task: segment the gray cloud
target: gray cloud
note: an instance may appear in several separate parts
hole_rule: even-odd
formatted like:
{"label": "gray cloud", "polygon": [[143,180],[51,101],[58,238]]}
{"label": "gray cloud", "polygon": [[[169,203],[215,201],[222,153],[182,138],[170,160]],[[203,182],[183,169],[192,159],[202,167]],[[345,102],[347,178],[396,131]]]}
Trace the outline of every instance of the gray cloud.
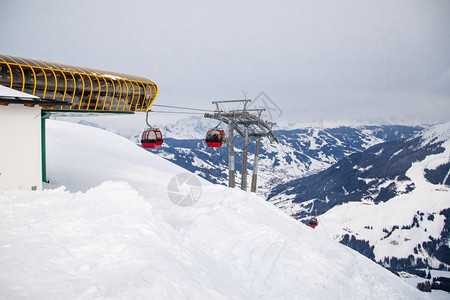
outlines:
{"label": "gray cloud", "polygon": [[450,2],[446,1],[218,1],[90,1],[22,0],[8,1],[2,0],[1,6],[4,13],[0,21],[1,53],[65,63],[145,76],[158,84],[160,88],[158,103],[210,108],[212,100],[242,97],[241,89],[247,91],[250,98],[255,97],[263,90],[284,112],[280,118],[301,121],[342,120],[410,122],[435,123],[449,120],[450,102]]}

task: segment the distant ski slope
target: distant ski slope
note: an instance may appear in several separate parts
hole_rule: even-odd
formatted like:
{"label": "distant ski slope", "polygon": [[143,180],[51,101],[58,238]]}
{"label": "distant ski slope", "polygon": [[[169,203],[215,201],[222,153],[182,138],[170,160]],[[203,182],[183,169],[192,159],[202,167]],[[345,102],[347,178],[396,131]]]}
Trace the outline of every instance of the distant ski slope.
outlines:
{"label": "distant ski slope", "polygon": [[323,172],[287,183],[276,188],[270,196],[270,201],[277,203],[289,211],[290,207],[302,219],[306,219],[318,212],[321,225],[333,238],[345,244],[394,271],[410,271],[427,267],[445,269],[450,267],[449,231],[450,227],[450,123],[433,126],[414,137],[400,141],[379,144],[359,153],[348,156]]}

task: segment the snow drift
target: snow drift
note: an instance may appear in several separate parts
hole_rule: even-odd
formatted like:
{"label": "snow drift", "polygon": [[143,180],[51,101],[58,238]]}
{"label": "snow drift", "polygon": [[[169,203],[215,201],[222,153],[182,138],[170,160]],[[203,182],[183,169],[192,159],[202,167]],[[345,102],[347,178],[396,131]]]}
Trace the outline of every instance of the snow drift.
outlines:
{"label": "snow drift", "polygon": [[[105,131],[76,124],[47,120],[47,159],[48,177],[51,183],[46,190],[40,192],[22,191],[0,191],[0,292],[2,298],[45,299],[108,299],[112,298],[163,299],[352,299],[416,299],[425,296],[396,276],[354,251],[333,241],[321,232],[302,225],[256,195],[202,181],[202,195],[194,205],[187,207],[177,206],[170,201],[167,191],[168,182],[177,174],[186,171],[159,157],[140,148],[126,139]],[[180,192],[189,193],[189,186],[180,187]]]}

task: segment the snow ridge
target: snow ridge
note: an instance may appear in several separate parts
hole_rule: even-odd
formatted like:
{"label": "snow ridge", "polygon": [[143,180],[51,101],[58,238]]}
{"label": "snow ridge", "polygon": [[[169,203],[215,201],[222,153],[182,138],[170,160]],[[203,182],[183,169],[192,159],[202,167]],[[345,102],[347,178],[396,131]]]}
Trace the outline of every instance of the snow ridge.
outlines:
{"label": "snow ridge", "polygon": [[323,232],[311,229],[297,222],[257,195],[208,183],[202,180],[202,197],[191,207],[178,207],[168,199],[167,186],[174,175],[185,170],[157,156],[142,149],[126,139],[100,129],[69,123],[47,120],[48,176],[52,184],[43,191],[0,191],[0,294],[6,298],[65,299],[69,298],[92,299],[106,298],[163,299],[291,299],[296,298],[345,299],[423,299],[422,294],[399,278],[357,253],[329,239]]}

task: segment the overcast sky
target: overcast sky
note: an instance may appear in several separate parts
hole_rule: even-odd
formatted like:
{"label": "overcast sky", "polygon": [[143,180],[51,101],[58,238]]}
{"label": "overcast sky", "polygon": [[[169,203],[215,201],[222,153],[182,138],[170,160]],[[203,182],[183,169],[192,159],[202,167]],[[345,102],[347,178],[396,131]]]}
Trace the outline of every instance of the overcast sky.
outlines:
{"label": "overcast sky", "polygon": [[1,0],[0,34],[0,53],[144,76],[157,83],[160,91],[156,104],[174,105],[212,109],[211,100],[242,99],[245,91],[255,107],[268,105],[274,121],[293,120],[303,122],[328,121],[347,121],[409,123],[434,123],[450,121],[450,1],[389,1],[204,1],[84,0],[70,1],[48,0]]}

